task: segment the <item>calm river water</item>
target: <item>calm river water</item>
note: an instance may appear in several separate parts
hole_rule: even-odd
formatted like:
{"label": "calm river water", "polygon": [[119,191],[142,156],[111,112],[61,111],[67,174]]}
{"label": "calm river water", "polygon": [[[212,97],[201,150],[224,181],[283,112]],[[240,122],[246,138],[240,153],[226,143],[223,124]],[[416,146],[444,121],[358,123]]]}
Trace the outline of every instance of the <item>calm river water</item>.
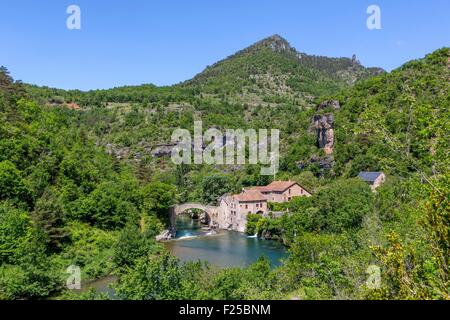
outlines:
{"label": "calm river water", "polygon": [[[177,218],[176,226],[177,230],[176,239],[164,243],[168,250],[182,261],[207,261],[212,264],[221,267],[229,267],[236,266],[243,267],[257,261],[260,256],[267,256],[270,260],[273,267],[278,266],[287,255],[285,248],[280,242],[260,239],[255,237],[250,237],[241,233],[230,231],[221,231],[214,233],[203,229],[197,220],[192,220],[188,215],[182,215]],[[105,278],[93,281],[86,284],[80,292],[84,292],[90,288],[94,288],[98,292],[107,292],[112,299],[116,298],[114,290],[109,285],[116,281],[116,277],[111,276]]]}
{"label": "calm river water", "polygon": [[282,260],[287,254],[283,244],[277,241],[264,240],[254,237],[250,237],[245,234],[231,231],[220,231],[216,234],[212,234],[206,230],[202,230],[201,226],[198,221],[190,219],[188,215],[182,215],[177,218],[177,230],[176,239],[165,243],[166,246],[172,253],[183,261],[193,261],[202,260],[221,267],[239,266],[241,267],[246,266],[254,262],[261,256],[265,256],[269,258],[273,266],[278,266]]}

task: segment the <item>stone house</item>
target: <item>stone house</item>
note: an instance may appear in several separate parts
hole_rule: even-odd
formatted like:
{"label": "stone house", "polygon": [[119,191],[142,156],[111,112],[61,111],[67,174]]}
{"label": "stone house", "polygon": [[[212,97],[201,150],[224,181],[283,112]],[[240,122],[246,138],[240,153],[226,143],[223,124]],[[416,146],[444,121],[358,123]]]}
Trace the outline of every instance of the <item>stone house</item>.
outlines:
{"label": "stone house", "polygon": [[278,202],[276,203],[289,202],[293,197],[308,196],[312,195],[304,188],[297,183],[293,181],[275,181],[270,184],[266,186],[260,187],[253,187],[260,191],[266,198],[270,202]]}
{"label": "stone house", "polygon": [[244,188],[240,194],[232,195],[227,194],[221,197],[219,201],[220,218],[218,222],[219,228],[233,230],[241,232],[245,231],[248,214],[260,214],[266,217],[269,213],[268,202],[286,202],[291,201],[294,197],[305,196],[311,196],[311,194],[297,183],[292,181],[275,181],[267,186],[261,187]]}
{"label": "stone house", "polygon": [[373,191],[374,191],[381,185],[386,181],[386,177],[384,173],[382,172],[360,172],[358,176],[360,178],[368,183]]}

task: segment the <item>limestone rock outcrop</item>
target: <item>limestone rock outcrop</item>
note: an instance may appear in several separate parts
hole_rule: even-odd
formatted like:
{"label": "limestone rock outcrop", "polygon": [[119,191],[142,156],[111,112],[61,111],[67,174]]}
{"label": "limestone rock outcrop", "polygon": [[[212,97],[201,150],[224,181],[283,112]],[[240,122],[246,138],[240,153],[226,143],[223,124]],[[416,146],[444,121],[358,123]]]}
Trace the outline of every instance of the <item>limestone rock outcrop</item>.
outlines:
{"label": "limestone rock outcrop", "polygon": [[318,108],[317,106],[317,111],[326,110],[324,109],[332,108],[330,109],[336,110],[340,109],[340,102],[337,100],[326,100],[319,104]]}
{"label": "limestone rock outcrop", "polygon": [[170,240],[175,238],[176,231],[174,228],[170,228],[170,229],[165,230],[155,237],[156,241],[165,241]]}
{"label": "limestone rock outcrop", "polygon": [[326,154],[332,154],[335,140],[334,133],[334,114],[326,114],[324,115],[315,115],[313,119],[313,127],[316,132],[317,136],[317,144],[319,148],[323,149]]}
{"label": "limestone rock outcrop", "polygon": [[153,157],[157,157],[170,156],[174,147],[177,145],[175,144],[160,144],[156,146],[154,150],[151,151],[151,153]]}
{"label": "limestone rock outcrop", "polygon": [[302,170],[306,168],[311,165],[313,165],[317,166],[320,172],[320,176],[330,172],[333,168],[335,164],[335,161],[333,155],[329,155],[323,156],[321,157],[317,155],[312,155],[309,160],[301,161],[297,162],[297,167]]}

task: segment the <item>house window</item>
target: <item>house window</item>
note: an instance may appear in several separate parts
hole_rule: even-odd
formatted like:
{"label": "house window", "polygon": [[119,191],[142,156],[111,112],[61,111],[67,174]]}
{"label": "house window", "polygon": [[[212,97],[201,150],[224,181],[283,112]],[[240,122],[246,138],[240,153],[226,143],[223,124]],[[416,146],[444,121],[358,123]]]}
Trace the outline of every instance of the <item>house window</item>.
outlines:
{"label": "house window", "polygon": [[288,192],[289,196],[291,193],[291,189],[289,189]]}
{"label": "house window", "polygon": [[248,209],[248,205],[245,205],[245,209]]}
{"label": "house window", "polygon": [[305,193],[304,192],[302,188],[301,190],[301,194]]}

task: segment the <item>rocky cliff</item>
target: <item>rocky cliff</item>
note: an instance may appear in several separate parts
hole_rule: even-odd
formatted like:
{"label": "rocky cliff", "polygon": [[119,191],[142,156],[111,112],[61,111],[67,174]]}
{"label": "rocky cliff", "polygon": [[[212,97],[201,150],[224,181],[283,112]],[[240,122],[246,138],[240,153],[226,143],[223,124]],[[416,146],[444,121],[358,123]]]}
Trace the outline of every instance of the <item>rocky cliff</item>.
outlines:
{"label": "rocky cliff", "polygon": [[334,114],[326,114],[324,115],[315,115],[313,118],[313,127],[316,132],[317,136],[317,144],[319,148],[323,149],[326,154],[332,154],[335,140],[334,133]]}

